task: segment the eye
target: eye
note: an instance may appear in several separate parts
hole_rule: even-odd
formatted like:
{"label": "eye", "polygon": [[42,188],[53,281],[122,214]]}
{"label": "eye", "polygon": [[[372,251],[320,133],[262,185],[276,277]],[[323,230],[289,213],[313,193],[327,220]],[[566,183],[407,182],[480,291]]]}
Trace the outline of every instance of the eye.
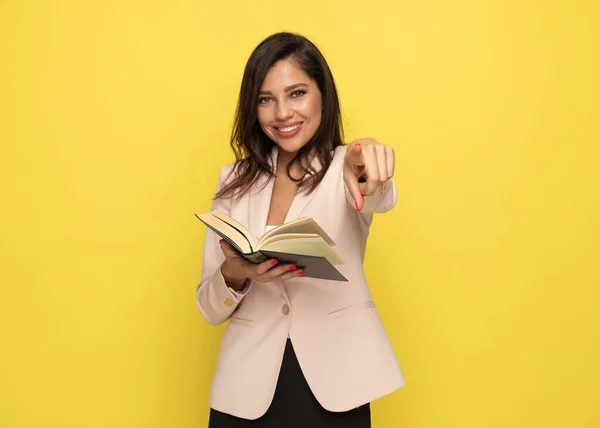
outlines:
{"label": "eye", "polygon": [[292,92],[291,96],[295,98],[300,97],[306,94],[306,91],[304,90],[297,90],[293,92]]}
{"label": "eye", "polygon": [[258,102],[260,103],[258,104],[267,104],[270,100],[271,102],[271,98],[269,97],[260,97]]}

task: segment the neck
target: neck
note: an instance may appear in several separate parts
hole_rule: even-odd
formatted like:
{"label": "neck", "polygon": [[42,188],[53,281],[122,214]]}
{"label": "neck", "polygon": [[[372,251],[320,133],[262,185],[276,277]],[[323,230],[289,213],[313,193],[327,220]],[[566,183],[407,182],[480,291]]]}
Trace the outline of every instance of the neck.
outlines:
{"label": "neck", "polygon": [[[290,153],[283,150],[279,148],[278,152],[278,156],[277,165],[278,175],[281,174],[287,175],[286,171],[288,166],[296,156],[297,152]],[[293,177],[300,179],[305,175],[305,171],[308,167],[308,165],[313,157],[314,154],[311,154],[308,159],[303,160],[303,164],[305,168],[302,168],[299,161],[295,161],[290,168],[290,172]]]}
{"label": "neck", "polygon": [[296,152],[293,153],[287,152],[279,148],[278,151],[278,168],[287,168],[288,165],[293,159],[296,155]]}

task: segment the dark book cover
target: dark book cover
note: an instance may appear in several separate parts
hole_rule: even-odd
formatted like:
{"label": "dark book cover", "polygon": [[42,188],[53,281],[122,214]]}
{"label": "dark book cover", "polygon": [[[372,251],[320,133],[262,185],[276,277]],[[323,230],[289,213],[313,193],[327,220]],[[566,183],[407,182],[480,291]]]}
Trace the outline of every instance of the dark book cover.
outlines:
{"label": "dark book cover", "polygon": [[314,256],[275,252],[271,251],[260,251],[265,257],[263,261],[270,258],[277,259],[279,263],[288,263],[296,265],[300,269],[304,269],[304,277],[309,277],[328,280],[348,282],[348,280],[324,257]]}

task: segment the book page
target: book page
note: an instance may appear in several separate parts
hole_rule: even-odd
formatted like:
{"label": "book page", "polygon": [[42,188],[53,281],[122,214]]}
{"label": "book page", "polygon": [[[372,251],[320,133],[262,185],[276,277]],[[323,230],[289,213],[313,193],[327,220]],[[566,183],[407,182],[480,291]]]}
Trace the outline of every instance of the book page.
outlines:
{"label": "book page", "polygon": [[256,245],[259,249],[262,245],[272,237],[283,234],[315,234],[321,236],[326,243],[331,246],[335,246],[335,243],[317,223],[310,217],[304,217],[279,226],[264,234]]}
{"label": "book page", "polygon": [[196,215],[204,224],[235,247],[242,253],[252,253],[252,248],[246,237],[236,229],[227,223],[224,222],[210,213],[205,213],[207,214]]}
{"label": "book page", "polygon": [[244,235],[253,249],[257,248],[257,243],[251,233],[247,229],[246,227],[234,219],[218,211],[215,210],[210,213],[222,221],[237,229],[240,233]]}
{"label": "book page", "polygon": [[273,237],[260,248],[260,250],[271,251],[292,254],[298,254],[324,257],[333,265],[345,264],[341,258],[321,236],[314,234],[310,235],[302,234],[288,234]]}

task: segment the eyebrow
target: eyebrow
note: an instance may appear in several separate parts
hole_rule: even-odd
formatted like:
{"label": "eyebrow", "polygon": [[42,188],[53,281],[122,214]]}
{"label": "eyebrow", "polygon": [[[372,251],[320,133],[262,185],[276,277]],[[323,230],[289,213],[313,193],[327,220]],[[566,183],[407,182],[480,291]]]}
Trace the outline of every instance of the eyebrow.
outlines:
{"label": "eyebrow", "polygon": [[[284,88],[284,92],[286,92],[290,91],[299,87],[305,86],[309,86],[308,84],[304,83],[298,83],[286,87]],[[260,90],[259,95],[272,95],[272,92],[270,91],[261,91]]]}

